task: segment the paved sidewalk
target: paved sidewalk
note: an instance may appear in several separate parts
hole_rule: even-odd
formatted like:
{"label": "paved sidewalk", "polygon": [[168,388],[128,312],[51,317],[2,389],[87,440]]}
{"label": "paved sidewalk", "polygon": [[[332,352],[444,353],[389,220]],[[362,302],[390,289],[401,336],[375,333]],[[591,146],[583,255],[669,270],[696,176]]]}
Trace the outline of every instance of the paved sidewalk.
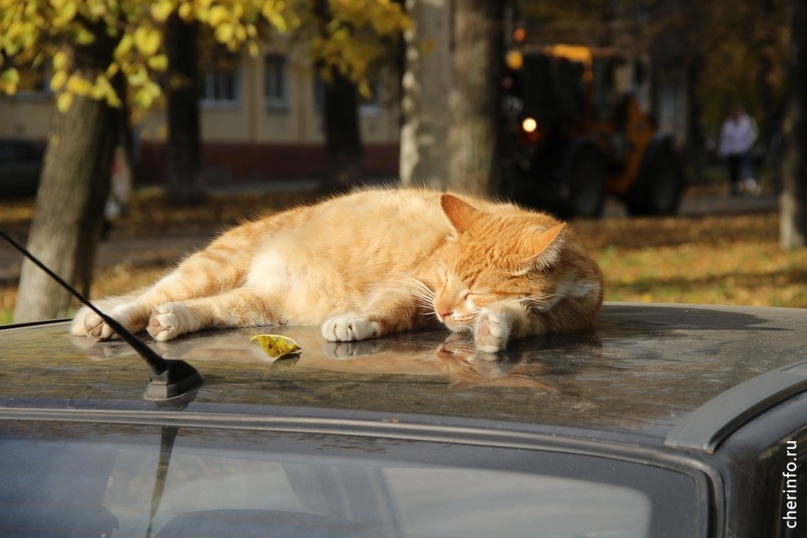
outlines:
{"label": "paved sidewalk", "polygon": [[[170,265],[179,261],[186,255],[203,247],[211,240],[212,236],[196,235],[179,235],[137,239],[123,239],[103,241],[99,244],[96,260],[96,266],[103,267],[109,267],[123,263],[129,263],[133,267],[142,267],[160,264]],[[20,273],[23,256],[11,247],[0,240],[0,285],[6,285],[17,281]]]}
{"label": "paved sidewalk", "polygon": [[[766,194],[758,196],[703,195],[695,196],[689,196],[685,194],[679,207],[678,216],[684,216],[689,217],[728,214],[754,213],[776,211],[779,206],[778,196],[774,194]],[[609,199],[603,212],[606,218],[628,217],[627,208],[617,200]]]}

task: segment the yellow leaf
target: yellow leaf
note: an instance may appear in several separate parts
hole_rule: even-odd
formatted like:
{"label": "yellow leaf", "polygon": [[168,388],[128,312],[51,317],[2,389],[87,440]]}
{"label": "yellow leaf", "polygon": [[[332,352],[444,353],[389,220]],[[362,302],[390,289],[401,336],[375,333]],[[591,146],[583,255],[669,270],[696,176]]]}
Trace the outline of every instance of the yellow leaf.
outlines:
{"label": "yellow leaf", "polygon": [[162,0],[151,5],[151,11],[152,15],[158,22],[162,22],[166,21],[173,11],[174,7],[173,3],[169,0]]}
{"label": "yellow leaf", "polygon": [[228,18],[228,11],[226,7],[220,6],[213,6],[209,11],[209,15],[208,22],[211,27],[216,28],[223,23],[224,20]]}
{"label": "yellow leaf", "polygon": [[131,34],[125,34],[121,39],[117,46],[115,50],[115,58],[121,58],[128,54],[132,47],[133,43],[133,38]]}
{"label": "yellow leaf", "polygon": [[168,66],[168,60],[167,55],[161,54],[150,57],[147,61],[148,65],[153,69],[157,71],[165,71]]}
{"label": "yellow leaf", "polygon": [[12,67],[0,72],[0,89],[8,95],[12,95],[16,93],[19,82],[19,74],[16,69]]}
{"label": "yellow leaf", "polygon": [[232,24],[228,23],[223,23],[216,28],[215,32],[215,36],[218,41],[222,43],[228,43],[233,36],[234,32],[234,28]]}
{"label": "yellow leaf", "polygon": [[56,17],[51,21],[54,26],[59,27],[64,26],[71,22],[76,16],[78,12],[78,3],[74,0],[56,0],[58,1],[51,0],[51,4],[56,8]]}
{"label": "yellow leaf", "polygon": [[265,352],[268,356],[274,359],[299,352],[301,348],[295,341],[287,337],[279,335],[261,334],[253,331],[254,335],[250,339],[251,342],[256,342]]}
{"label": "yellow leaf", "polygon": [[20,79],[18,69],[11,67],[6,70],[2,72],[2,79],[3,81],[14,85],[18,84]]}
{"label": "yellow leaf", "polygon": [[90,95],[92,88],[92,83],[91,83],[82,77],[78,75],[71,75],[67,81],[67,92],[72,94],[73,93],[81,95]]}
{"label": "yellow leaf", "polygon": [[70,107],[72,103],[73,97],[73,93],[63,93],[58,96],[56,104],[57,104],[57,109],[62,113],[66,113]]}
{"label": "yellow leaf", "polygon": [[120,108],[122,105],[122,103],[117,95],[115,91],[110,89],[106,94],[106,101],[109,106],[115,108]]}
{"label": "yellow leaf", "polygon": [[60,70],[55,72],[50,82],[50,87],[52,91],[56,92],[60,90],[64,85],[67,80],[67,72]]}
{"label": "yellow leaf", "polygon": [[67,64],[68,58],[67,54],[63,51],[58,51],[53,57],[52,63],[54,69],[58,70],[62,70],[66,68]]}
{"label": "yellow leaf", "polygon": [[95,41],[95,37],[93,33],[83,28],[80,28],[77,33],[75,37],[76,42],[81,45],[90,45]]}
{"label": "yellow leaf", "polygon": [[161,37],[160,32],[152,28],[141,26],[135,32],[133,36],[135,46],[144,56],[148,57],[154,55],[160,47]]}
{"label": "yellow leaf", "polygon": [[141,86],[145,85],[149,77],[147,72],[145,68],[141,65],[135,65],[127,74],[127,79],[130,85],[135,86]]}
{"label": "yellow leaf", "polygon": [[179,8],[179,14],[182,19],[186,21],[190,21],[193,16],[193,6],[187,3],[183,3]]}

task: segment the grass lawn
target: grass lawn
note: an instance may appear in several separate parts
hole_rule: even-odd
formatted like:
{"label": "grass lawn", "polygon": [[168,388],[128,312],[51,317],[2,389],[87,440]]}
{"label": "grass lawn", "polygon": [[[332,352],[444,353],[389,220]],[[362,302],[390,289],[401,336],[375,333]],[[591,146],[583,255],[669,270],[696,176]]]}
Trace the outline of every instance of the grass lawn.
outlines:
{"label": "grass lawn", "polygon": [[[784,252],[778,246],[778,215],[774,213],[759,214],[655,219],[606,219],[598,221],[575,221],[572,226],[601,265],[606,281],[606,301],[672,302],[778,306],[807,308],[807,249]],[[168,233],[211,233],[253,215],[286,206],[299,200],[295,195],[233,195],[214,198],[204,207],[177,211],[164,206],[159,194],[147,191],[139,194],[128,217],[117,223],[112,237],[152,237]],[[168,268],[163,263],[144,266],[121,265],[96,269],[93,297],[123,293],[150,283]],[[0,202],[0,226],[19,236],[26,232],[32,213],[31,202]],[[16,282],[0,282],[0,324],[10,322],[16,294]]]}
{"label": "grass lawn", "polygon": [[577,222],[576,229],[598,260],[605,275],[607,300],[620,301],[704,303],[766,306],[807,307],[807,249],[783,252],[778,245],[778,213],[766,214],[659,219],[613,219],[600,222]]}

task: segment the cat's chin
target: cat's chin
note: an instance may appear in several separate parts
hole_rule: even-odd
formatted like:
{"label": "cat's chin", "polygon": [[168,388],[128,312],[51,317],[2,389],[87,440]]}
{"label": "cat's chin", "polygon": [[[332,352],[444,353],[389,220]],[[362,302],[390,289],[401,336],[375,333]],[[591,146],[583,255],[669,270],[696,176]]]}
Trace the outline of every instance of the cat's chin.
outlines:
{"label": "cat's chin", "polygon": [[445,327],[450,331],[454,333],[469,333],[473,332],[473,327],[468,325],[464,325],[446,322],[444,322]]}

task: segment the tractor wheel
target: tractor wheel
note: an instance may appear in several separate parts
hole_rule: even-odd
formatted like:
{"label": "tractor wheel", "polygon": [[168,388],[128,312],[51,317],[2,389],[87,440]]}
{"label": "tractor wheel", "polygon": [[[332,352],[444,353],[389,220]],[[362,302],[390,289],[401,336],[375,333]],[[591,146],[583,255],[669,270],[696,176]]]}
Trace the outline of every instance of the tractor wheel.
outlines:
{"label": "tractor wheel", "polygon": [[605,169],[602,158],[598,151],[592,146],[583,146],[573,153],[570,159],[565,178],[569,194],[565,202],[565,217],[577,216],[585,218],[599,218],[602,214],[605,197]]}
{"label": "tractor wheel", "polygon": [[674,215],[677,210],[684,184],[683,173],[679,159],[670,144],[662,144],[654,148],[648,148],[639,177],[633,187],[626,200],[630,214],[636,216],[646,215],[659,216]]}

